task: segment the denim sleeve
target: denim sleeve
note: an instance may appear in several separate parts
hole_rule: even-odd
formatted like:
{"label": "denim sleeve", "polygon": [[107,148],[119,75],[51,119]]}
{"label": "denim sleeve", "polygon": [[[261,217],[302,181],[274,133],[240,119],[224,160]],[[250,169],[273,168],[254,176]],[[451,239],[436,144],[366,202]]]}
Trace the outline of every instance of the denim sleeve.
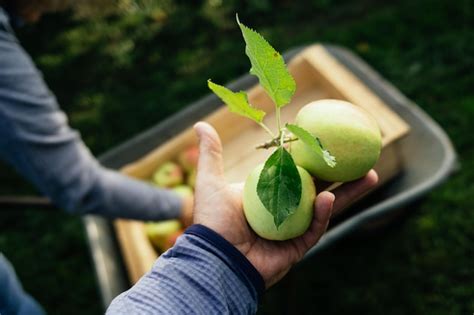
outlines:
{"label": "denim sleeve", "polygon": [[13,267],[0,251],[0,314],[7,315],[11,314],[22,315],[46,315],[46,314],[40,305],[27,293],[24,290],[18,279]]}
{"label": "denim sleeve", "polygon": [[9,25],[7,16],[0,6],[0,157],[15,167],[17,171],[29,180],[44,194],[50,197],[56,205],[72,213],[81,214],[99,214],[113,218],[118,217],[148,220],[159,220],[179,217],[182,204],[181,199],[172,192],[158,189],[139,181],[127,177],[102,167],[91,154],[82,141],[78,133],[70,128],[65,114],[60,110],[56,100],[45,84],[41,75],[26,52],[22,49]]}
{"label": "denim sleeve", "polygon": [[156,262],[151,271],[141,278],[132,288],[115,298],[107,311],[108,315],[128,314],[201,314],[205,315],[220,314],[252,314],[256,313],[259,297],[264,292],[264,283],[262,277],[249,261],[233,246],[218,234],[202,225],[192,225],[178,240],[174,247],[163,254]]}

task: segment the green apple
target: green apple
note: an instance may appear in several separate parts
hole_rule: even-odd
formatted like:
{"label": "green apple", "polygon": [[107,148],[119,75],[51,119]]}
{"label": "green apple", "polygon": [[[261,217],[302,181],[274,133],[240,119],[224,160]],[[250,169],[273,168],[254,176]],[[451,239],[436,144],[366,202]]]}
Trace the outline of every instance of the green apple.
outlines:
{"label": "green apple", "polygon": [[156,186],[169,188],[178,185],[182,184],[184,175],[182,170],[180,166],[173,162],[166,162],[159,167],[154,173],[152,178],[153,182]]}
{"label": "green apple", "polygon": [[313,215],[313,206],[316,193],[315,186],[311,177],[307,171],[300,167],[297,167],[302,183],[302,193],[299,205],[295,212],[292,214],[277,228],[274,222],[273,216],[265,207],[262,203],[257,193],[257,184],[264,164],[257,167],[250,173],[245,182],[243,194],[243,204],[245,216],[250,226],[260,237],[271,240],[286,240],[300,236],[307,230],[311,223]]}
{"label": "green apple", "polygon": [[336,159],[336,166],[331,168],[307,146],[300,140],[291,143],[290,152],[296,164],[304,168],[316,178],[333,182],[343,182],[355,180],[365,175],[376,163],[380,155],[382,144],[380,131],[375,119],[362,109],[344,101],[338,100],[319,100],[304,106],[298,113],[295,120],[295,124],[305,129],[314,136],[319,138],[324,148],[328,150]]}
{"label": "green apple", "polygon": [[179,195],[179,196],[184,198],[193,196],[193,190],[190,186],[186,185],[179,185],[174,187],[173,186],[172,191],[173,191]]}
{"label": "green apple", "polygon": [[166,242],[170,235],[172,235],[178,231],[180,231],[182,227],[181,223],[177,220],[166,220],[168,221],[154,222],[149,222],[145,224],[145,231],[152,244],[158,249],[162,251],[165,249]]}

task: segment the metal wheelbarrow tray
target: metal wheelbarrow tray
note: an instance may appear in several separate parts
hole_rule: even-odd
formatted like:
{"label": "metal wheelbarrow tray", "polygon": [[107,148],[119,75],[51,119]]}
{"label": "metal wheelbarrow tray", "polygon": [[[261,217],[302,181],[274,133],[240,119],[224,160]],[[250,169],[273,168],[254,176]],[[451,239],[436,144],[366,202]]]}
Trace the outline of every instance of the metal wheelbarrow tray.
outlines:
{"label": "metal wheelbarrow tray", "polygon": [[[381,77],[363,61],[345,48],[329,45],[309,46],[320,57],[335,63],[329,67],[341,68],[341,75],[349,73],[360,82],[390,110],[383,113],[383,117],[390,116],[391,110],[403,119],[398,121],[395,116],[389,123],[398,132],[385,135],[384,144],[396,141],[396,145],[390,146],[383,168],[381,172],[387,175],[384,181],[391,179],[389,185],[382,186],[377,194],[337,221],[315,247],[308,253],[307,257],[347,235],[382,219],[391,217],[410,202],[418,198],[446,179],[455,166],[456,158],[451,142],[442,129],[426,114]],[[212,95],[208,95],[175,115],[101,156],[100,160],[106,166],[117,169],[129,165],[125,172],[144,178],[146,173],[130,164],[141,159],[159,146],[166,147],[161,150],[159,159],[172,158],[170,148],[178,144],[176,137],[198,120],[215,112],[222,106],[222,102]],[[133,283],[146,266],[137,266],[135,272],[130,272],[129,260],[125,269],[112,222],[95,216],[87,216],[84,221],[104,306],[108,305],[115,296],[130,286],[127,271]],[[245,75],[228,85],[232,90],[247,90],[258,82],[251,75]],[[302,47],[291,50],[284,55],[288,61],[309,47]],[[239,174],[231,169],[226,175],[232,180],[239,180]],[[247,161],[248,166],[255,165],[256,159],[262,160],[261,156]],[[184,139],[192,139],[186,136],[178,143],[182,146],[190,143],[182,143]],[[142,165],[154,165],[155,162],[145,161]],[[403,172],[399,170],[401,161],[403,161]]]}

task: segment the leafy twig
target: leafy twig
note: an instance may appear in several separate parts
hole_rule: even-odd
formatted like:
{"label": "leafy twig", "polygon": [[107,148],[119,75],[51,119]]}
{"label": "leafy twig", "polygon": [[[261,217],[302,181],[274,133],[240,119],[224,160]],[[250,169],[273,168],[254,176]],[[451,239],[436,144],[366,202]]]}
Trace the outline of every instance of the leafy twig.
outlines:
{"label": "leafy twig", "polygon": [[[272,147],[276,147],[280,146],[280,139],[281,138],[277,137],[273,139],[272,139],[257,146],[256,145],[256,149],[268,149]],[[287,143],[292,142],[298,140],[298,138],[287,138],[283,140],[283,143]]]}

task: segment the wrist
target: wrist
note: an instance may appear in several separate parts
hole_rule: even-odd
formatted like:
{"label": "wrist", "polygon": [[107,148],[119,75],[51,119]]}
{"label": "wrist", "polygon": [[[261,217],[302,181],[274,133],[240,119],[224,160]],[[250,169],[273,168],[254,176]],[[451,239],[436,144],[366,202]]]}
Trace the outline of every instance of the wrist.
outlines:
{"label": "wrist", "polygon": [[199,224],[194,224],[184,231],[185,234],[194,235],[203,239],[210,243],[214,246],[233,263],[235,270],[241,277],[245,278],[245,281],[251,283],[253,287],[261,297],[265,289],[265,283],[259,271],[255,267],[240,250],[220,234],[211,228],[207,226]]}

